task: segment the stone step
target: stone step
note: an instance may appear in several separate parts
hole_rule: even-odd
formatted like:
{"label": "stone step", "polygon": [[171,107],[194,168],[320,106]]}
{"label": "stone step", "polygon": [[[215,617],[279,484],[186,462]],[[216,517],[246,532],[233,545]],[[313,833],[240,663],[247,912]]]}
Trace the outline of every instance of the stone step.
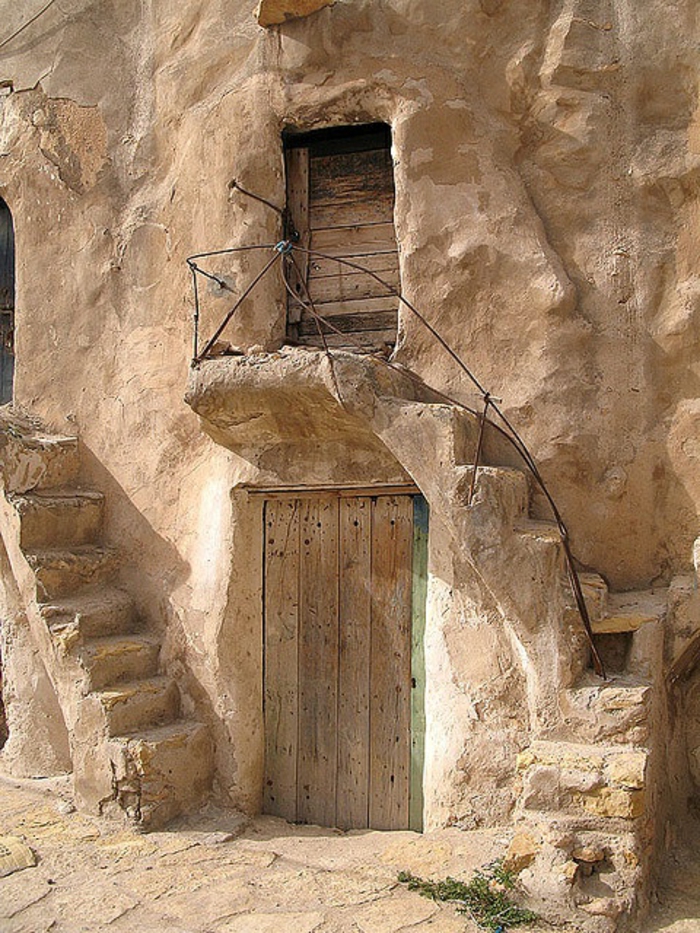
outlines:
{"label": "stone step", "polygon": [[94,692],[93,696],[97,697],[105,712],[108,724],[108,728],[110,736],[121,736],[168,723],[177,718],[179,711],[179,694],[176,683],[170,677],[161,676],[132,681]]}
{"label": "stone step", "polygon": [[72,634],[81,639],[96,638],[113,635],[123,635],[133,632],[136,627],[136,617],[132,598],[127,592],[112,587],[105,586],[82,592],[78,596],[58,598],[40,606],[41,613],[53,634],[57,636]]}
{"label": "stone step", "polygon": [[[602,576],[596,573],[581,572],[578,576],[591,623],[602,618],[606,611],[608,595],[608,585]],[[563,585],[568,595],[568,603],[566,611],[568,620],[577,620],[579,615],[570,586],[568,578],[564,578]]]}
{"label": "stone step", "polygon": [[[425,451],[430,450],[430,464],[435,471],[448,470],[474,457],[478,430],[476,419],[452,405],[435,402],[430,403],[385,397],[381,403],[385,409],[387,425],[382,437],[391,450],[394,438],[400,439],[405,445],[405,437],[421,438]],[[422,455],[418,467],[425,467],[429,464]],[[410,464],[403,465],[411,472]]]}
{"label": "stone step", "polygon": [[81,663],[88,672],[90,689],[95,690],[127,681],[144,679],[157,675],[160,645],[156,639],[146,635],[110,636],[91,640],[80,649]]}
{"label": "stone step", "polygon": [[549,521],[543,521],[531,519],[524,519],[517,524],[516,529],[517,534],[524,539],[546,544],[552,544],[557,546],[561,546],[561,537],[556,523]]}
{"label": "stone step", "polygon": [[554,580],[563,576],[565,568],[564,551],[558,527],[554,522],[525,519],[520,519],[515,526],[515,532],[524,546],[525,551],[532,563],[532,570],[540,580]]}
{"label": "stone step", "polygon": [[108,547],[92,545],[84,545],[69,549],[52,548],[42,549],[29,549],[25,551],[25,556],[36,577],[38,600],[42,602],[51,600],[56,597],[68,595],[87,587],[105,582],[116,571],[118,564],[117,550]]}
{"label": "stone step", "polygon": [[582,742],[593,743],[604,742],[642,746],[648,744],[650,736],[653,695],[653,685],[643,678],[628,674],[614,675],[603,681],[589,671],[576,686],[562,692],[561,698],[562,714],[572,734]]}
{"label": "stone step", "polygon": [[[512,526],[516,521],[527,514],[529,501],[529,492],[527,476],[521,471],[514,468],[480,465],[477,471],[471,508],[487,510],[490,515],[498,515],[501,521]],[[456,467],[460,475],[456,495],[467,504],[474,470],[473,464]]]}
{"label": "stone step", "polygon": [[635,632],[647,623],[660,621],[664,617],[666,610],[666,590],[652,591],[643,591],[608,594],[606,614],[592,624],[594,634],[614,634]]}
{"label": "stone step", "polygon": [[447,406],[449,410],[449,434],[454,464],[461,466],[470,466],[473,462],[476,452],[476,448],[478,441],[479,426],[475,417],[469,413],[453,406]]}
{"label": "stone step", "polygon": [[613,819],[627,821],[640,817],[646,813],[646,782],[648,750],[644,748],[631,748],[627,746],[547,741],[537,741],[518,755],[517,768],[522,783],[518,805],[520,811],[534,811],[542,813],[561,813],[599,820]]}
{"label": "stone step", "polygon": [[116,763],[115,785],[120,798],[117,802],[123,811],[133,807],[133,815],[145,829],[153,830],[159,828],[179,814],[197,804],[210,790],[214,771],[213,746],[208,727],[202,723],[179,719],[169,724],[145,731],[133,736],[118,736],[109,743],[117,746],[120,754],[111,756]]}
{"label": "stone step", "polygon": [[77,437],[65,436],[51,436],[24,430],[10,425],[5,434],[6,442],[0,456],[2,467],[6,493],[24,493],[31,490],[44,489],[71,485],[76,483],[80,472],[80,457]]}
{"label": "stone step", "polygon": [[104,496],[97,491],[60,488],[11,496],[11,500],[20,517],[20,544],[23,549],[47,547],[69,547],[98,543],[102,531]]}

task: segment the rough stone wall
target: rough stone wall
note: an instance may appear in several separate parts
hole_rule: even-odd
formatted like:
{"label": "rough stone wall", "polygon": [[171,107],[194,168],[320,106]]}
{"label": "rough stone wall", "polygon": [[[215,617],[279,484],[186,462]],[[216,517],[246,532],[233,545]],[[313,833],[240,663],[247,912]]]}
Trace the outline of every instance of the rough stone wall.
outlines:
{"label": "rough stone wall", "polygon": [[[247,659],[236,654],[236,634],[254,625],[255,607],[236,600],[236,574],[246,573],[250,528],[240,522],[230,489],[261,476],[279,480],[283,450],[245,458],[214,444],[181,400],[191,351],[191,297],[184,257],[198,251],[279,238],[275,214],[231,191],[231,179],[279,204],[284,199],[281,129],[384,119],[392,126],[403,288],[495,394],[534,451],[571,527],[575,552],[619,588],[664,579],[685,566],[697,528],[697,235],[697,15],[692,0],[564,0],[557,2],[343,0],[307,18],[263,31],[253,17],[253,3],[228,0],[166,3],[75,0],[54,7],[0,51],[0,82],[12,91],[0,97],[0,193],[13,211],[17,240],[17,401],[62,431],[79,431],[89,475],[108,495],[110,536],[129,547],[129,580],[146,616],[167,630],[167,656],[219,729],[221,791],[249,807],[256,802],[241,797],[246,756],[227,764],[226,745],[246,732],[239,718]],[[409,313],[403,312],[398,357],[439,387],[473,400],[469,388]],[[271,278],[226,336],[242,347],[279,345],[284,327],[282,288]],[[315,459],[305,452],[307,482],[341,474],[343,450]],[[27,17],[21,6],[1,0],[1,20],[8,35]],[[242,282],[250,271],[243,263],[220,270]]]}

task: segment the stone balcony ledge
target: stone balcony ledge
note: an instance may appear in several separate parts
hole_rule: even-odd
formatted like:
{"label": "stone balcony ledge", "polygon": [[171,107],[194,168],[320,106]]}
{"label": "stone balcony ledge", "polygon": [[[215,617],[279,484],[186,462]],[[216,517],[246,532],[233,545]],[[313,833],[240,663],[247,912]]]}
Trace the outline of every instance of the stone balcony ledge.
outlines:
{"label": "stone balcony ledge", "polygon": [[203,361],[191,369],[185,400],[203,421],[203,427],[216,441],[233,450],[273,442],[295,442],[309,440],[376,440],[376,419],[379,415],[378,400],[395,399],[405,402],[437,401],[432,393],[398,368],[394,368],[373,357],[344,351],[333,351],[332,363],[323,350],[303,347],[284,347],[274,352],[220,357]]}

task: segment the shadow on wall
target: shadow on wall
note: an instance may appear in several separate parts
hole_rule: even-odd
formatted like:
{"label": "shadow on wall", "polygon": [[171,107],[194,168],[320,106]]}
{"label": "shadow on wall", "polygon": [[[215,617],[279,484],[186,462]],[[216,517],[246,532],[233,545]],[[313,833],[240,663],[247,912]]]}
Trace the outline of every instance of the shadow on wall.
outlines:
{"label": "shadow on wall", "polygon": [[8,737],[8,730],[5,712],[2,689],[3,684],[1,660],[0,661],[0,751],[4,746]]}
{"label": "shadow on wall", "polygon": [[105,542],[118,548],[120,552],[122,575],[139,612],[150,623],[162,630],[169,620],[170,607],[168,595],[189,577],[191,571],[188,563],[183,560],[175,547],[154,530],[147,518],[133,503],[127,492],[90,449],[82,444],[81,453],[84,481],[104,493],[106,500]]}
{"label": "shadow on wall", "polygon": [[[664,446],[659,445],[659,456],[655,463],[648,465],[653,472],[651,478],[652,520],[659,529],[656,561],[662,576],[667,577],[688,561],[697,532],[697,518],[700,501],[697,494],[698,447],[697,432],[700,425],[700,382],[693,368],[699,347],[698,340],[688,340],[674,347],[663,348],[658,341],[652,341],[649,357],[650,369],[656,376],[656,390],[653,396],[655,404],[650,414],[654,425],[661,425],[664,432]],[[661,523],[662,516],[670,516],[670,524]]]}

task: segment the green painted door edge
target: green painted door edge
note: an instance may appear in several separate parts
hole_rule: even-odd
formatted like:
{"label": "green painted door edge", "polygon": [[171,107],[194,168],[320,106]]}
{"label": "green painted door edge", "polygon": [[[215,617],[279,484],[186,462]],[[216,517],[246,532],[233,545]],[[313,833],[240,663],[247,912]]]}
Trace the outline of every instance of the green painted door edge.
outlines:
{"label": "green painted door edge", "polygon": [[412,688],[411,695],[411,754],[409,820],[409,828],[420,833],[423,829],[423,778],[425,747],[425,653],[424,638],[425,634],[428,568],[428,539],[429,511],[427,502],[421,494],[413,497],[414,530],[413,535],[412,586],[412,630],[411,663]]}

